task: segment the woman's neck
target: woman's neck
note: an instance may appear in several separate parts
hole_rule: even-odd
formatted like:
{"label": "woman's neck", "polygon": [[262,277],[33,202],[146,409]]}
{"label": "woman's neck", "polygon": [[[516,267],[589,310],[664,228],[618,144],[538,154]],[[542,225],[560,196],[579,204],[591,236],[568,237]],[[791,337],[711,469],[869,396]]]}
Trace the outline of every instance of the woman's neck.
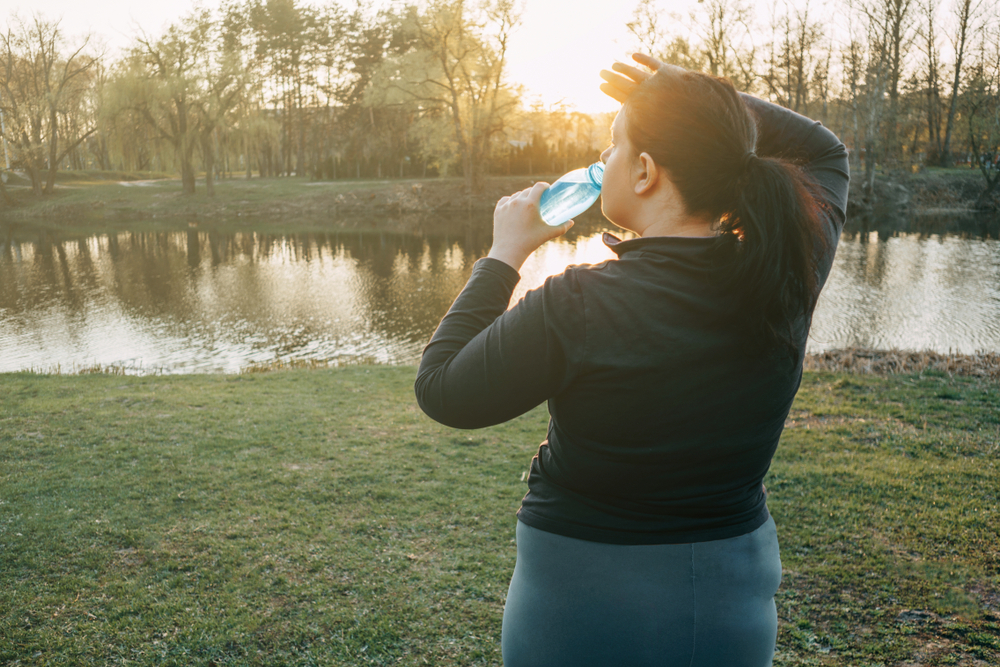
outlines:
{"label": "woman's neck", "polygon": [[719,235],[711,222],[700,218],[685,217],[684,219],[667,219],[659,220],[645,227],[639,235],[643,237],[663,236],[684,237],[713,237]]}
{"label": "woman's neck", "polygon": [[706,217],[687,214],[677,200],[663,200],[649,199],[640,207],[632,221],[631,229],[642,237],[664,236],[685,237],[712,237],[718,234],[714,222]]}

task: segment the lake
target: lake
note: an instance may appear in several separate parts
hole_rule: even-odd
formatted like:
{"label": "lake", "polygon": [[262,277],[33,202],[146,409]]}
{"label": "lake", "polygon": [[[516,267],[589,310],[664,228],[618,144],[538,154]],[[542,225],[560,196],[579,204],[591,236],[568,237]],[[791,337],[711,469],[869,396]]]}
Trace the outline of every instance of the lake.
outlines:
{"label": "lake", "polygon": [[[130,372],[198,373],[233,372],[255,364],[301,360],[335,363],[417,363],[422,348],[468,277],[474,262],[488,251],[490,231],[459,223],[459,234],[412,235],[383,232],[278,233],[265,230],[205,230],[195,227],[166,231],[118,231],[67,239],[41,229],[6,230],[0,237],[0,370],[72,371],[95,366],[119,366]],[[808,350],[812,352],[854,346],[963,352],[1000,351],[1000,244],[993,224],[917,221],[904,230],[855,231],[842,237],[833,271],[816,309]],[[601,231],[615,231],[608,223],[579,225],[566,237],[546,245],[527,261],[514,300],[570,264],[601,262],[614,256],[601,242]]]}

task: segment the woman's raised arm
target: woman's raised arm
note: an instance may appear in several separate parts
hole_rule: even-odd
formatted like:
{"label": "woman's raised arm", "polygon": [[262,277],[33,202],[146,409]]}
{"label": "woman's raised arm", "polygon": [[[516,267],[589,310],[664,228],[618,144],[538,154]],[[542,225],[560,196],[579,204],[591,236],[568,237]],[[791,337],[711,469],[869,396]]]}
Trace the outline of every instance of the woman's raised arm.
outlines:
{"label": "woman's raised arm", "polygon": [[[780,106],[741,92],[741,98],[757,119],[758,129],[757,154],[763,157],[781,157],[794,162],[803,168],[820,188],[819,195],[828,208],[825,218],[829,225],[828,234],[833,238],[839,235],[845,221],[849,179],[849,165],[847,149],[837,137],[820,123]],[[637,85],[649,77],[651,73],[625,63],[615,62],[611,71],[603,70],[600,75],[605,80],[600,90],[622,103]],[[652,70],[669,69],[684,72],[683,68],[667,64],[651,56],[637,53],[632,56],[636,62]]]}

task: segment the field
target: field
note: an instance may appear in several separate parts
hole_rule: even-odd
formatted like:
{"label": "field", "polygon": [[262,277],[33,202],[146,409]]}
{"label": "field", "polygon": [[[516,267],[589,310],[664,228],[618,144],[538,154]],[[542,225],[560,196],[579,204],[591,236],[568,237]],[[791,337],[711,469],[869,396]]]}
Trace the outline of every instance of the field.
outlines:
{"label": "field", "polygon": [[[481,193],[468,195],[463,178],[347,179],[320,182],[296,177],[246,179],[241,173],[215,182],[215,196],[207,196],[203,178],[198,178],[195,195],[183,196],[180,181],[165,174],[88,171],[63,171],[58,174],[54,193],[36,199],[25,177],[12,174],[7,188],[16,206],[6,209],[0,199],[0,221],[59,230],[105,229],[110,225],[188,224],[269,225],[279,222],[310,228],[352,228],[376,225],[397,231],[422,231],[440,224],[440,217],[448,217],[447,228],[473,220],[488,229],[493,209],[501,197],[531,186],[536,181],[552,182],[562,174],[550,173],[527,176],[489,176]],[[964,167],[946,169],[930,168],[914,175],[900,170],[876,173],[877,228],[924,231],[912,216],[969,216],[985,184],[979,171]],[[871,213],[865,199],[860,171],[852,175],[848,228],[864,226],[865,212]],[[582,217],[604,220],[596,207]]]}
{"label": "field", "polygon": [[488,225],[498,198],[529,186],[537,180],[554,180],[558,175],[491,177],[482,193],[467,196],[463,178],[393,179],[352,179],[321,181],[293,177],[246,180],[243,175],[215,181],[215,196],[207,196],[203,179],[198,178],[195,195],[182,195],[180,179],[151,174],[89,171],[85,172],[60,172],[54,193],[36,199],[27,180],[14,175],[7,188],[16,206],[5,209],[0,199],[0,220],[64,230],[92,227],[103,229],[110,224],[134,226],[137,222],[212,223],[268,224],[278,220],[316,227],[371,225],[373,220],[409,231],[444,213],[451,216],[473,214]]}
{"label": "field", "polygon": [[[503,601],[515,558],[514,513],[526,488],[523,475],[546,427],[543,406],[504,425],[477,431],[453,431],[426,419],[412,400],[413,367],[356,367],[208,376],[0,375],[0,665],[498,665]],[[930,372],[886,377],[824,372],[807,372],[766,484],[781,543],[784,577],[777,599],[780,627],[776,665],[995,665],[1000,663],[1000,386],[995,381]]]}

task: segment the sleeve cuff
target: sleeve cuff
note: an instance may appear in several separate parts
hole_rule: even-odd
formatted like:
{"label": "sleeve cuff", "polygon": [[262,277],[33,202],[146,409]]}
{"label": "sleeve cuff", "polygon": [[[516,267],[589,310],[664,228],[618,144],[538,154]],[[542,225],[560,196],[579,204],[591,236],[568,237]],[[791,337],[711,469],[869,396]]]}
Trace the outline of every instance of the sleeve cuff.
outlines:
{"label": "sleeve cuff", "polygon": [[520,273],[509,265],[500,260],[488,257],[485,257],[478,260],[474,266],[473,272],[488,272],[499,276],[512,290],[520,280]]}

